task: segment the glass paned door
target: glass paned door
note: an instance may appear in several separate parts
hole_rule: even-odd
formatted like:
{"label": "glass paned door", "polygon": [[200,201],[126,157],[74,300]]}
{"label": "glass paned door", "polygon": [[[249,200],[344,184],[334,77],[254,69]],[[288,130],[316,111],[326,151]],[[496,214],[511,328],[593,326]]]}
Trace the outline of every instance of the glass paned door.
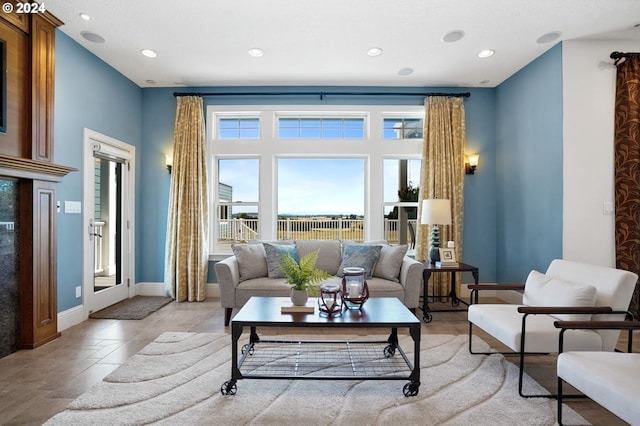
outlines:
{"label": "glass paned door", "polygon": [[94,292],[102,291],[122,284],[121,260],[122,259],[122,163],[107,159],[95,158],[94,191],[94,216],[93,220],[94,230]]}

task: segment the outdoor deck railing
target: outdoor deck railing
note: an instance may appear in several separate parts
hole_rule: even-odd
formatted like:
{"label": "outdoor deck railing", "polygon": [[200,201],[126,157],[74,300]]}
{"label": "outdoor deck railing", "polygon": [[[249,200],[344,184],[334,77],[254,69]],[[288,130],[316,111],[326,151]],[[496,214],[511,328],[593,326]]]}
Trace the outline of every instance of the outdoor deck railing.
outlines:
{"label": "outdoor deck railing", "polygon": [[[301,219],[279,219],[277,222],[278,240],[307,240],[318,239],[323,240],[336,239],[358,241],[364,241],[364,219],[340,219],[305,218]],[[218,241],[222,243],[241,242],[247,242],[253,239],[258,239],[258,219],[229,219],[220,221],[218,225]],[[384,239],[391,244],[400,242],[398,229],[399,221],[394,219],[384,219]],[[407,241],[411,244],[413,232],[411,228],[416,229],[417,219],[407,220]]]}

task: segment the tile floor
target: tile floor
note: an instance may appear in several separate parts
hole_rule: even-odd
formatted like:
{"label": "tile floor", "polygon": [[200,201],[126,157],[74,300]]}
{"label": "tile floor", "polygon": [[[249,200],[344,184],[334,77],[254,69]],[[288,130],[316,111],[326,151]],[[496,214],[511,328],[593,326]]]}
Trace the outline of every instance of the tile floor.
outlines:
{"label": "tile floor", "polygon": [[[229,329],[223,325],[224,312],[217,298],[198,303],[171,303],[143,320],[120,321],[116,320],[89,320],[63,331],[61,337],[50,343],[34,350],[22,350],[0,359],[0,425],[39,425],[63,409],[73,400],[103,378],[164,331],[229,333]],[[433,314],[433,322],[423,325],[422,334],[465,334],[469,331],[465,312],[438,312]],[[552,392],[556,393],[555,359],[552,355],[531,357],[526,371]],[[620,420],[589,400],[576,400],[568,403],[590,422],[596,425],[625,425]],[[481,337],[498,349],[499,345],[480,332]],[[634,342],[634,351],[640,351],[640,335]],[[621,347],[625,347],[625,339],[621,338]],[[433,304],[432,309],[438,309],[439,304]]]}

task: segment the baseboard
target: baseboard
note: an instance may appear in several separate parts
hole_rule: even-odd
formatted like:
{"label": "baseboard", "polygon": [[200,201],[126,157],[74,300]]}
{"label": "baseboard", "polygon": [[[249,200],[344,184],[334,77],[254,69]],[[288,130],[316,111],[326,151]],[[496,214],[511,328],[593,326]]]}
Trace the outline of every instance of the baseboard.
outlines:
{"label": "baseboard", "polygon": [[[165,296],[166,294],[164,283],[160,282],[141,282],[135,284],[135,295],[148,296]],[[206,297],[220,297],[219,283],[207,283],[206,288]]]}
{"label": "baseboard", "polygon": [[58,313],[57,320],[57,327],[59,332],[60,332],[73,326],[79,324],[85,320],[84,315],[84,310],[83,305],[80,305]]}

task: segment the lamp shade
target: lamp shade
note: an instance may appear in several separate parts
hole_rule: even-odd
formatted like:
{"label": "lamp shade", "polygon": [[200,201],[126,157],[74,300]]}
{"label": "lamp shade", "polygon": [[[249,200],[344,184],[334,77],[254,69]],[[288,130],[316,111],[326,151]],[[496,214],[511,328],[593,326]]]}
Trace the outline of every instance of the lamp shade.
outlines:
{"label": "lamp shade", "polygon": [[452,223],[451,214],[451,204],[449,199],[427,199],[423,200],[422,207],[421,224],[438,225],[449,225]]}

